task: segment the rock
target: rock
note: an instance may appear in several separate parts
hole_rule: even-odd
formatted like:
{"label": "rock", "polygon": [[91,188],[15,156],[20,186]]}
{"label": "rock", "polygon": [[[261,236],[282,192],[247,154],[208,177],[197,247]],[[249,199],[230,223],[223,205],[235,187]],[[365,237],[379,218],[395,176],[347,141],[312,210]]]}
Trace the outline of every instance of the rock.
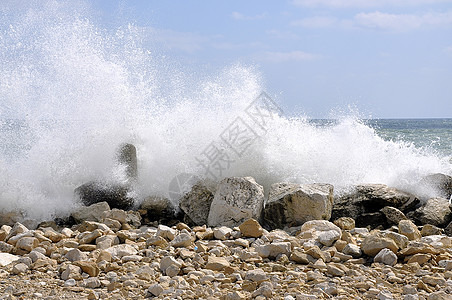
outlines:
{"label": "rock", "polygon": [[89,275],[89,276],[94,277],[98,276],[100,271],[100,270],[96,264],[95,262],[89,261],[77,261],[73,264],[81,268],[81,270]]}
{"label": "rock", "polygon": [[104,211],[109,211],[110,207],[107,202],[101,202],[93,204],[87,207],[80,207],[70,215],[75,219],[76,222],[90,221],[93,221],[100,222]]}
{"label": "rock", "polygon": [[125,170],[124,171],[126,179],[130,182],[131,181],[136,181],[138,177],[137,156],[136,152],[136,148],[133,144],[125,144],[121,145],[118,150],[117,157],[118,163],[123,166]]}
{"label": "rock", "polygon": [[174,247],[187,247],[193,244],[194,239],[190,234],[186,233],[182,233],[178,235],[169,243]]}
{"label": "rock", "polygon": [[14,246],[11,245],[2,241],[0,241],[0,252],[7,253],[11,253],[13,251],[14,247]]}
{"label": "rock", "polygon": [[149,287],[147,291],[152,295],[156,297],[158,297],[164,290],[162,286],[160,284],[156,283]]}
{"label": "rock", "polygon": [[16,222],[10,230],[8,235],[7,236],[5,240],[7,240],[6,241],[15,236],[29,231],[29,229],[25,226],[22,224],[18,222]]}
{"label": "rock", "polygon": [[452,296],[444,291],[438,291],[436,292],[431,293],[427,296],[427,300],[450,300]]}
{"label": "rock", "polygon": [[89,244],[96,240],[98,238],[102,236],[102,232],[98,229],[95,230],[91,232],[82,232],[84,233],[80,234],[79,243],[82,244]]}
{"label": "rock", "polygon": [[268,279],[267,275],[262,269],[258,268],[259,269],[250,270],[245,273],[245,280],[249,280],[255,282],[256,282],[259,284],[264,281]]}
{"label": "rock", "polygon": [[259,256],[263,258],[267,258],[274,259],[278,256],[284,254],[288,257],[290,257],[291,251],[291,243],[289,242],[274,242],[270,244],[260,245],[255,245],[255,249]]}
{"label": "rock", "polygon": [[29,252],[31,251],[39,245],[39,241],[37,238],[33,237],[24,237],[20,239],[19,239],[16,244],[16,248],[24,250],[27,252]]}
{"label": "rock", "polygon": [[225,300],[244,300],[248,298],[244,295],[244,294],[237,291],[232,291],[234,292],[230,292],[225,296]]}
{"label": "rock", "polygon": [[27,272],[28,270],[28,266],[26,264],[22,263],[18,263],[13,266],[12,273],[16,275],[22,274]]}
{"label": "rock", "polygon": [[217,227],[213,229],[213,233],[215,238],[221,240],[225,240],[229,238],[233,230],[231,228],[224,226],[220,226],[222,227]]}
{"label": "rock", "polygon": [[446,227],[444,230],[444,233],[449,236],[452,236],[452,220]]}
{"label": "rock", "polygon": [[351,230],[355,228],[355,220],[349,217],[341,217],[332,222],[337,226],[343,230]]}
{"label": "rock", "polygon": [[360,247],[354,244],[348,243],[341,252],[347,255],[351,255],[353,258],[357,258],[361,257],[362,253]]}
{"label": "rock", "polygon": [[113,209],[106,211],[104,211],[102,215],[102,219],[110,219],[115,220],[121,223],[121,224],[125,224],[127,221],[127,212],[121,209],[113,208]]}
{"label": "rock", "polygon": [[161,259],[160,264],[159,266],[161,271],[166,275],[167,269],[171,267],[170,271],[171,275],[175,276],[174,273],[175,269],[179,269],[180,271],[180,267],[183,265],[171,256],[166,256]]}
{"label": "rock", "polygon": [[225,268],[230,266],[230,263],[223,257],[209,256],[208,259],[206,266],[206,270],[207,269],[215,271],[220,271],[224,269]]}
{"label": "rock", "polygon": [[175,238],[176,232],[175,230],[167,226],[163,225],[159,225],[156,234],[156,236],[164,238],[169,241],[171,241]]}
{"label": "rock", "polygon": [[262,236],[264,230],[263,229],[259,223],[259,222],[254,219],[248,219],[248,220],[242,223],[239,227],[241,234],[245,237],[258,238]]}
{"label": "rock", "polygon": [[180,200],[180,208],[194,225],[202,225],[207,224],[208,220],[209,211],[216,192],[216,183],[215,183],[207,179],[205,180],[199,181],[192,187],[190,191],[183,196]]}
{"label": "rock", "polygon": [[75,279],[79,279],[81,274],[81,268],[77,266],[69,264],[70,265],[67,265],[65,270],[61,273],[61,279],[66,281],[67,280],[72,278]]}
{"label": "rock", "polygon": [[397,256],[394,252],[387,248],[383,248],[385,249],[380,250],[376,256],[374,258],[374,262],[377,262],[385,264],[390,266],[394,266],[397,262]]}
{"label": "rock", "polygon": [[452,212],[449,206],[449,200],[442,198],[432,198],[427,200],[425,204],[417,209],[416,210],[413,215],[414,219],[423,224],[431,224],[436,226],[443,227],[447,225],[452,219]]}
{"label": "rock", "polygon": [[313,221],[308,221],[303,224],[300,229],[300,232],[306,232],[304,231],[314,230],[318,232],[327,231],[333,230],[340,234],[342,234],[342,232],[340,228],[332,223],[328,221],[324,220],[311,220]]}
{"label": "rock", "polygon": [[408,219],[403,212],[402,213],[399,209],[389,206],[384,206],[380,211],[384,214],[389,225],[398,225],[401,220],[406,220]]}
{"label": "rock", "polygon": [[421,238],[422,237],[419,231],[414,223],[409,220],[403,220],[401,222],[400,220],[398,227],[399,229],[399,233],[404,235],[410,240],[417,240]]}
{"label": "rock", "polygon": [[134,247],[132,245],[126,244],[119,244],[106,249],[105,251],[109,252],[112,256],[112,257],[116,257],[121,258],[124,256],[134,255],[138,253],[138,250]]}
{"label": "rock", "polygon": [[328,247],[334,244],[334,242],[340,238],[341,236],[342,235],[335,230],[329,230],[327,231],[323,231],[319,233],[318,238],[319,242]]}
{"label": "rock", "polygon": [[290,256],[290,260],[291,260],[299,264],[308,264],[311,262],[307,254],[302,252],[298,250],[296,250],[292,252]]}
{"label": "rock", "polygon": [[330,275],[341,277],[345,275],[345,272],[338,267],[332,264],[328,264],[327,267],[327,273],[332,274]]}
{"label": "rock", "polygon": [[425,224],[422,228],[420,233],[423,237],[425,236],[436,235],[440,235],[442,232],[441,228],[439,228],[433,225],[429,224]]}
{"label": "rock", "polygon": [[382,249],[387,248],[395,253],[397,253],[398,248],[396,244],[392,239],[385,237],[379,233],[374,233],[369,235],[362,241],[361,248],[362,250],[366,255],[373,256],[377,255]]}
{"label": "rock", "polygon": [[83,285],[84,287],[93,289],[98,288],[101,286],[101,282],[100,282],[99,278],[95,277],[91,277],[83,280]]}
{"label": "rock", "polygon": [[260,219],[264,198],[263,187],[255,182],[255,180],[251,177],[233,177],[222,180],[219,184],[213,200],[211,206],[208,218],[208,226],[224,226],[233,227],[239,225],[249,218]]}
{"label": "rock", "polygon": [[444,174],[438,173],[434,174],[432,174],[425,177],[422,179],[421,184],[434,189],[437,191],[439,196],[443,198],[449,199],[452,194],[452,177]]}
{"label": "rock", "polygon": [[419,199],[414,195],[380,184],[368,184],[364,185],[357,185],[352,192],[335,199],[331,218],[336,219],[340,217],[350,217],[354,219],[357,227],[365,227],[367,226],[376,227],[382,224],[385,228],[386,218],[380,210],[386,206],[396,207],[402,211],[406,211],[413,208],[419,203]]}
{"label": "rock", "polygon": [[77,261],[87,260],[87,255],[78,249],[76,248],[74,248],[70,250],[65,254],[65,258],[72,262]]}
{"label": "rock", "polygon": [[381,233],[383,236],[391,239],[395,242],[399,249],[403,249],[406,248],[409,242],[409,239],[404,235],[390,231],[385,231]]}
{"label": "rock", "polygon": [[93,204],[101,202],[107,202],[111,208],[117,208],[127,210],[131,208],[134,204],[134,200],[131,194],[129,186],[118,184],[112,184],[101,182],[95,181],[91,181],[80,186],[76,188],[74,192],[80,199],[82,203],[86,206],[90,206]]}
{"label": "rock", "polygon": [[330,220],[333,203],[333,186],[328,184],[312,184],[304,185],[285,183],[272,184],[270,191],[268,200],[265,204],[263,215],[264,222],[272,228],[283,228],[286,226],[292,226],[299,225],[311,220]]}
{"label": "rock", "polygon": [[150,222],[151,221],[166,222],[175,218],[176,216],[176,209],[169,199],[162,197],[151,196],[145,198],[140,205],[140,209],[146,211],[146,215]]}

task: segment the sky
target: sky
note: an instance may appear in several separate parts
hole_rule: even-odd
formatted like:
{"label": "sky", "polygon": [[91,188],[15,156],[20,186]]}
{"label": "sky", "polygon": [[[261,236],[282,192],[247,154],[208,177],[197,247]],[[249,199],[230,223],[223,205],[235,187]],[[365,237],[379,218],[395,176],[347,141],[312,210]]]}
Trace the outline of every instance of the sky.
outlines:
{"label": "sky", "polygon": [[[300,113],[313,118],[331,117],[331,112],[346,110],[351,107],[368,117],[381,118],[427,118],[452,117],[452,0],[289,0],[285,1],[255,0],[241,1],[173,0],[169,1],[141,0],[90,0],[89,5],[102,27],[114,29],[130,22],[149,33],[149,44],[158,44],[164,54],[187,68],[209,70],[213,73],[228,66],[239,63],[253,67],[262,75],[265,91],[276,98],[287,114]],[[5,0],[11,4],[23,0]]]}

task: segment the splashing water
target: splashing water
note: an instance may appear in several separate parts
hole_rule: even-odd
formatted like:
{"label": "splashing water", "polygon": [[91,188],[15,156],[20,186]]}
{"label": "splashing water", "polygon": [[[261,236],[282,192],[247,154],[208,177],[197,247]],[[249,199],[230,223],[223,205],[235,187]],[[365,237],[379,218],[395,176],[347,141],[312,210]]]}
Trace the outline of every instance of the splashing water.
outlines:
{"label": "splashing water", "polygon": [[[73,189],[85,182],[96,179],[114,181],[124,181],[123,175],[115,163],[115,151],[121,143],[128,142],[136,145],[138,154],[139,179],[136,189],[137,201],[148,195],[167,195],[169,182],[177,175],[184,172],[198,172],[196,158],[237,117],[243,114],[245,109],[264,88],[260,74],[252,67],[238,65],[228,66],[212,75],[183,71],[172,62],[139,44],[144,30],[128,24],[113,32],[96,26],[82,5],[74,14],[74,7],[53,0],[31,4],[23,10],[13,12],[1,6],[0,62],[0,211],[22,210],[29,218],[43,219],[66,214],[78,203],[73,194]],[[448,159],[406,143],[386,141],[379,137],[374,130],[353,116],[340,118],[336,123],[326,126],[317,126],[305,118],[286,118],[279,115],[269,125],[268,132],[224,171],[223,176],[252,176],[266,187],[275,182],[288,181],[303,183],[322,182],[330,183],[339,188],[358,183],[383,183],[397,187],[410,188],[423,176],[433,172],[452,173],[452,167]]]}

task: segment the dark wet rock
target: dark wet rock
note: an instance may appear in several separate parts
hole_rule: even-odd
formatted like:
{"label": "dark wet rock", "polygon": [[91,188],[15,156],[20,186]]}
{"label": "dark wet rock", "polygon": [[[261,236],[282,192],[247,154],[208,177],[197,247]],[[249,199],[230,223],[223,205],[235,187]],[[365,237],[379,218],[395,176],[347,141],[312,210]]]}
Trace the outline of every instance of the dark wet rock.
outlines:
{"label": "dark wet rock", "polygon": [[132,196],[128,187],[124,185],[116,184],[108,184],[100,182],[93,181],[84,184],[75,189],[75,193],[79,196],[82,203],[86,206],[101,202],[107,202],[111,208],[116,208],[126,210],[130,209],[134,205],[134,200]]}
{"label": "dark wet rock", "polygon": [[172,203],[169,199],[164,197],[151,196],[144,199],[140,206],[140,210],[145,210],[146,214],[145,218],[149,221],[156,221],[166,223],[170,220],[172,220],[178,217],[176,209]]}
{"label": "dark wet rock", "polygon": [[216,190],[216,183],[208,180],[204,180],[196,183],[189,192],[184,195],[180,200],[180,204],[179,205],[181,209],[185,214],[185,220],[187,224],[194,225],[202,225],[207,224],[210,209]]}
{"label": "dark wet rock", "polygon": [[412,210],[419,204],[419,200],[415,195],[381,184],[367,184],[356,186],[353,191],[335,199],[333,207],[332,218],[334,220],[340,217],[350,217],[356,220],[356,226],[363,227],[370,225],[372,228],[380,225],[386,226],[386,217],[380,210],[386,206],[389,206],[397,208],[403,212]]}
{"label": "dark wet rock", "polygon": [[437,226],[442,227],[446,226],[452,219],[452,213],[448,199],[440,198],[430,198],[420,207],[413,213],[413,218],[421,224],[429,224]]}
{"label": "dark wet rock", "polygon": [[125,174],[129,180],[136,180],[138,176],[137,157],[136,147],[134,145],[130,144],[124,144],[119,147],[118,152],[118,156],[117,158],[119,163],[125,166]]}
{"label": "dark wet rock", "polygon": [[278,183],[272,185],[270,191],[268,200],[265,205],[263,216],[264,223],[271,228],[281,228],[299,225],[311,220],[329,220],[331,216],[333,201],[333,186],[328,184],[308,184],[304,185],[288,183]]}

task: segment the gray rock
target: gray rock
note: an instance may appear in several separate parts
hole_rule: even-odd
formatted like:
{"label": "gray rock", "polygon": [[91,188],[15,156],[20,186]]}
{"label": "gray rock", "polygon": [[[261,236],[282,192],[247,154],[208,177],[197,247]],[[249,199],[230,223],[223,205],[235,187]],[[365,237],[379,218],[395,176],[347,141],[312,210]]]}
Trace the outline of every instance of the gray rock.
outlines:
{"label": "gray rock", "polygon": [[450,208],[449,200],[442,198],[431,198],[426,201],[424,205],[420,207],[414,212],[413,217],[418,221],[423,224],[430,224],[436,226],[442,227],[447,225],[452,219],[452,212]]}
{"label": "gray rock", "polygon": [[125,169],[125,175],[129,181],[136,181],[138,177],[138,172],[137,159],[136,148],[134,145],[130,144],[124,144],[119,147],[118,152],[117,159],[119,164],[123,166]]}
{"label": "gray rock", "polygon": [[180,205],[179,203],[181,209],[193,224],[198,225],[202,225],[207,224],[210,209],[216,190],[216,183],[209,180],[204,180],[198,182],[192,187],[190,191],[183,196],[180,200]]}
{"label": "gray rock", "polygon": [[17,263],[19,264],[15,264],[12,269],[12,273],[16,275],[26,273],[28,270],[28,266],[26,264],[22,263]]}
{"label": "gray rock", "polygon": [[133,206],[134,202],[130,188],[128,185],[120,184],[113,184],[104,182],[96,181],[91,181],[80,186],[76,188],[74,192],[79,197],[81,201],[85,206],[89,206],[96,203],[103,202],[107,202],[109,206],[113,208],[117,208],[127,210]]}
{"label": "gray rock", "polygon": [[234,227],[239,225],[248,219],[252,218],[259,220],[261,215],[264,199],[263,187],[255,182],[255,180],[251,177],[233,177],[222,180],[219,184],[213,200],[211,206],[208,218],[208,225],[213,227],[216,226],[222,226]]}
{"label": "gray rock", "polygon": [[389,206],[384,206],[380,211],[384,214],[389,225],[398,225],[398,223],[402,220],[406,220],[407,218],[404,213],[399,210],[399,209]]}
{"label": "gray rock", "polygon": [[368,184],[364,185],[357,185],[352,192],[349,193],[335,199],[332,214],[332,218],[335,219],[342,217],[350,217],[354,219],[357,227],[365,227],[369,225],[372,227],[376,227],[380,225],[386,226],[386,218],[380,210],[385,206],[389,206],[397,208],[403,212],[412,209],[419,203],[419,199],[415,196],[409,193],[381,184]]}
{"label": "gray rock", "polygon": [[386,248],[385,248],[381,250],[380,250],[378,254],[374,257],[374,262],[377,262],[385,264],[390,266],[394,266],[397,262],[397,255],[392,251]]}
{"label": "gray rock", "polygon": [[263,220],[272,228],[283,228],[286,226],[294,226],[302,224],[307,221],[321,219],[330,220],[333,204],[333,186],[328,184],[310,184],[304,185],[288,183],[278,183],[272,185],[270,191],[268,200],[265,204]]}
{"label": "gray rock", "polygon": [[134,247],[132,245],[126,244],[118,244],[120,245],[115,245],[111,247],[106,249],[106,251],[110,253],[111,255],[116,257],[121,258],[124,256],[128,256],[137,254],[138,252],[138,250]]}
{"label": "gray rock", "polygon": [[351,255],[353,258],[357,258],[361,257],[362,253],[360,247],[354,244],[348,243],[341,252],[347,255]]}

